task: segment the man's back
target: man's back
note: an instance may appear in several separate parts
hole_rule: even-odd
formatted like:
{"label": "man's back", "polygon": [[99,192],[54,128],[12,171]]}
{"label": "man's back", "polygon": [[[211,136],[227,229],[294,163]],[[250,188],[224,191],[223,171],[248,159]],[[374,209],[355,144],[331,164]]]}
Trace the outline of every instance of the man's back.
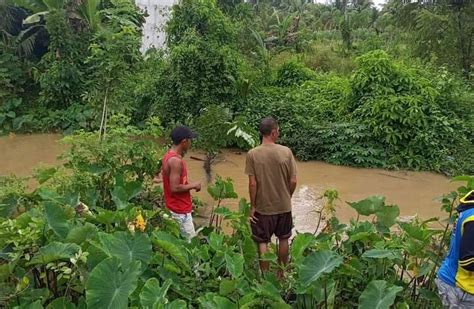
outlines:
{"label": "man's back", "polygon": [[259,214],[270,215],[285,213],[291,211],[291,194],[289,185],[291,177],[296,175],[296,163],[290,149],[284,146],[276,144],[263,144],[251,150],[247,155],[246,167],[245,171],[247,175],[255,176],[257,183],[256,210]]}

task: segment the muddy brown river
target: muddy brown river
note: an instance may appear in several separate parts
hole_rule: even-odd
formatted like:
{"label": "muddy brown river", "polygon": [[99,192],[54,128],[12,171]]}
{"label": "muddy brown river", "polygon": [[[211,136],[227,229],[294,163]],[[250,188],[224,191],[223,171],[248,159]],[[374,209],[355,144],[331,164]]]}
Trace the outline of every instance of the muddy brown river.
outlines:
{"label": "muddy brown river", "polygon": [[[340,201],[336,202],[337,216],[341,221],[347,222],[357,214],[344,202],[360,200],[371,195],[382,195],[386,197],[386,202],[390,204],[397,204],[400,208],[402,216],[418,215],[423,218],[444,216],[440,209],[438,199],[441,195],[456,188],[457,184],[450,183],[448,178],[438,174],[427,172],[395,171],[389,171],[381,169],[367,169],[338,166],[316,161],[309,162],[298,162],[298,186],[293,199],[293,205],[296,229],[302,232],[313,232],[319,216],[313,211],[320,207],[323,202],[317,198],[327,189],[336,189],[339,193]],[[59,164],[57,157],[65,147],[58,143],[62,135],[52,134],[36,134],[32,135],[13,135],[0,137],[0,175],[14,174],[20,176],[29,176],[34,168],[43,165],[52,165]],[[229,177],[233,179],[236,192],[242,197],[248,197],[247,188],[247,178],[244,174],[245,154],[229,151],[224,151],[213,169],[214,173],[225,178]],[[186,159],[188,165],[190,180],[201,180],[204,185],[206,180],[201,161],[191,160],[188,155]],[[199,196],[206,204],[213,204],[204,187]],[[238,201],[229,201],[225,204],[230,208],[235,208]],[[204,215],[209,212],[209,208],[205,207],[199,211]],[[192,153],[193,156],[203,157],[198,153]]]}

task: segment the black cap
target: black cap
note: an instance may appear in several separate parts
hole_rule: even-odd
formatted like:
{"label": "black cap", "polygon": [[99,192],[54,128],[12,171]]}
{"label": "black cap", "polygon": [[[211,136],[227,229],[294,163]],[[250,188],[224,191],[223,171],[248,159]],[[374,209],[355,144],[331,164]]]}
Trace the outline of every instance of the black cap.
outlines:
{"label": "black cap", "polygon": [[180,143],[185,139],[192,139],[197,138],[198,135],[186,126],[177,126],[172,130],[171,134],[171,138],[174,144],[176,145]]}

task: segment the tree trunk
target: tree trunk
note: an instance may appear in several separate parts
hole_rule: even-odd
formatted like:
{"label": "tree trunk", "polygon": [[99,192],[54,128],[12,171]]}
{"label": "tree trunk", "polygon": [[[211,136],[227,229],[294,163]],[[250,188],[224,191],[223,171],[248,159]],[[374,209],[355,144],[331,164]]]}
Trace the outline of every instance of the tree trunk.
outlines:
{"label": "tree trunk", "polygon": [[342,0],[341,9],[342,14],[343,12],[344,19],[341,26],[341,33],[345,50],[347,52],[351,50],[352,46],[351,38],[351,34],[349,22],[349,18],[347,12],[347,8],[348,0]]}

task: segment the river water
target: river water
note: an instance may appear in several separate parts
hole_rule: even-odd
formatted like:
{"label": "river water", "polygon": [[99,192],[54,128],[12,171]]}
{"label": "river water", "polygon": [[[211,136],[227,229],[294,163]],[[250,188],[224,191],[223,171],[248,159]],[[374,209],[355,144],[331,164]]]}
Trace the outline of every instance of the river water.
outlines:
{"label": "river water", "polygon": [[[293,199],[293,208],[296,228],[302,232],[313,232],[319,216],[313,210],[320,208],[323,201],[317,198],[327,189],[336,189],[339,193],[340,200],[336,204],[336,215],[342,222],[347,222],[356,216],[356,212],[344,202],[349,201],[357,201],[372,195],[385,195],[387,204],[397,204],[400,208],[402,216],[418,215],[423,218],[444,216],[440,209],[438,199],[442,194],[447,193],[456,188],[456,184],[450,183],[448,178],[438,174],[427,172],[395,171],[389,171],[381,169],[367,169],[338,166],[316,161],[309,162],[298,162],[298,186]],[[29,176],[34,168],[43,165],[52,165],[59,164],[57,157],[65,147],[58,142],[62,135],[52,134],[36,134],[32,135],[13,135],[0,137],[0,175],[14,174],[20,176]],[[233,151],[223,151],[213,169],[214,173],[225,178],[229,177],[233,179],[235,189],[240,197],[248,197],[247,188],[247,178],[244,172],[245,154]],[[206,180],[201,161],[194,160],[188,155],[185,159],[188,165],[190,180],[200,180],[204,185]],[[213,204],[204,187],[202,192],[198,194],[199,198],[208,204]],[[238,201],[227,201],[227,207],[235,209]],[[199,211],[204,216],[208,214],[210,209],[206,207]],[[194,151],[191,155],[198,157],[205,157],[201,154]]]}

